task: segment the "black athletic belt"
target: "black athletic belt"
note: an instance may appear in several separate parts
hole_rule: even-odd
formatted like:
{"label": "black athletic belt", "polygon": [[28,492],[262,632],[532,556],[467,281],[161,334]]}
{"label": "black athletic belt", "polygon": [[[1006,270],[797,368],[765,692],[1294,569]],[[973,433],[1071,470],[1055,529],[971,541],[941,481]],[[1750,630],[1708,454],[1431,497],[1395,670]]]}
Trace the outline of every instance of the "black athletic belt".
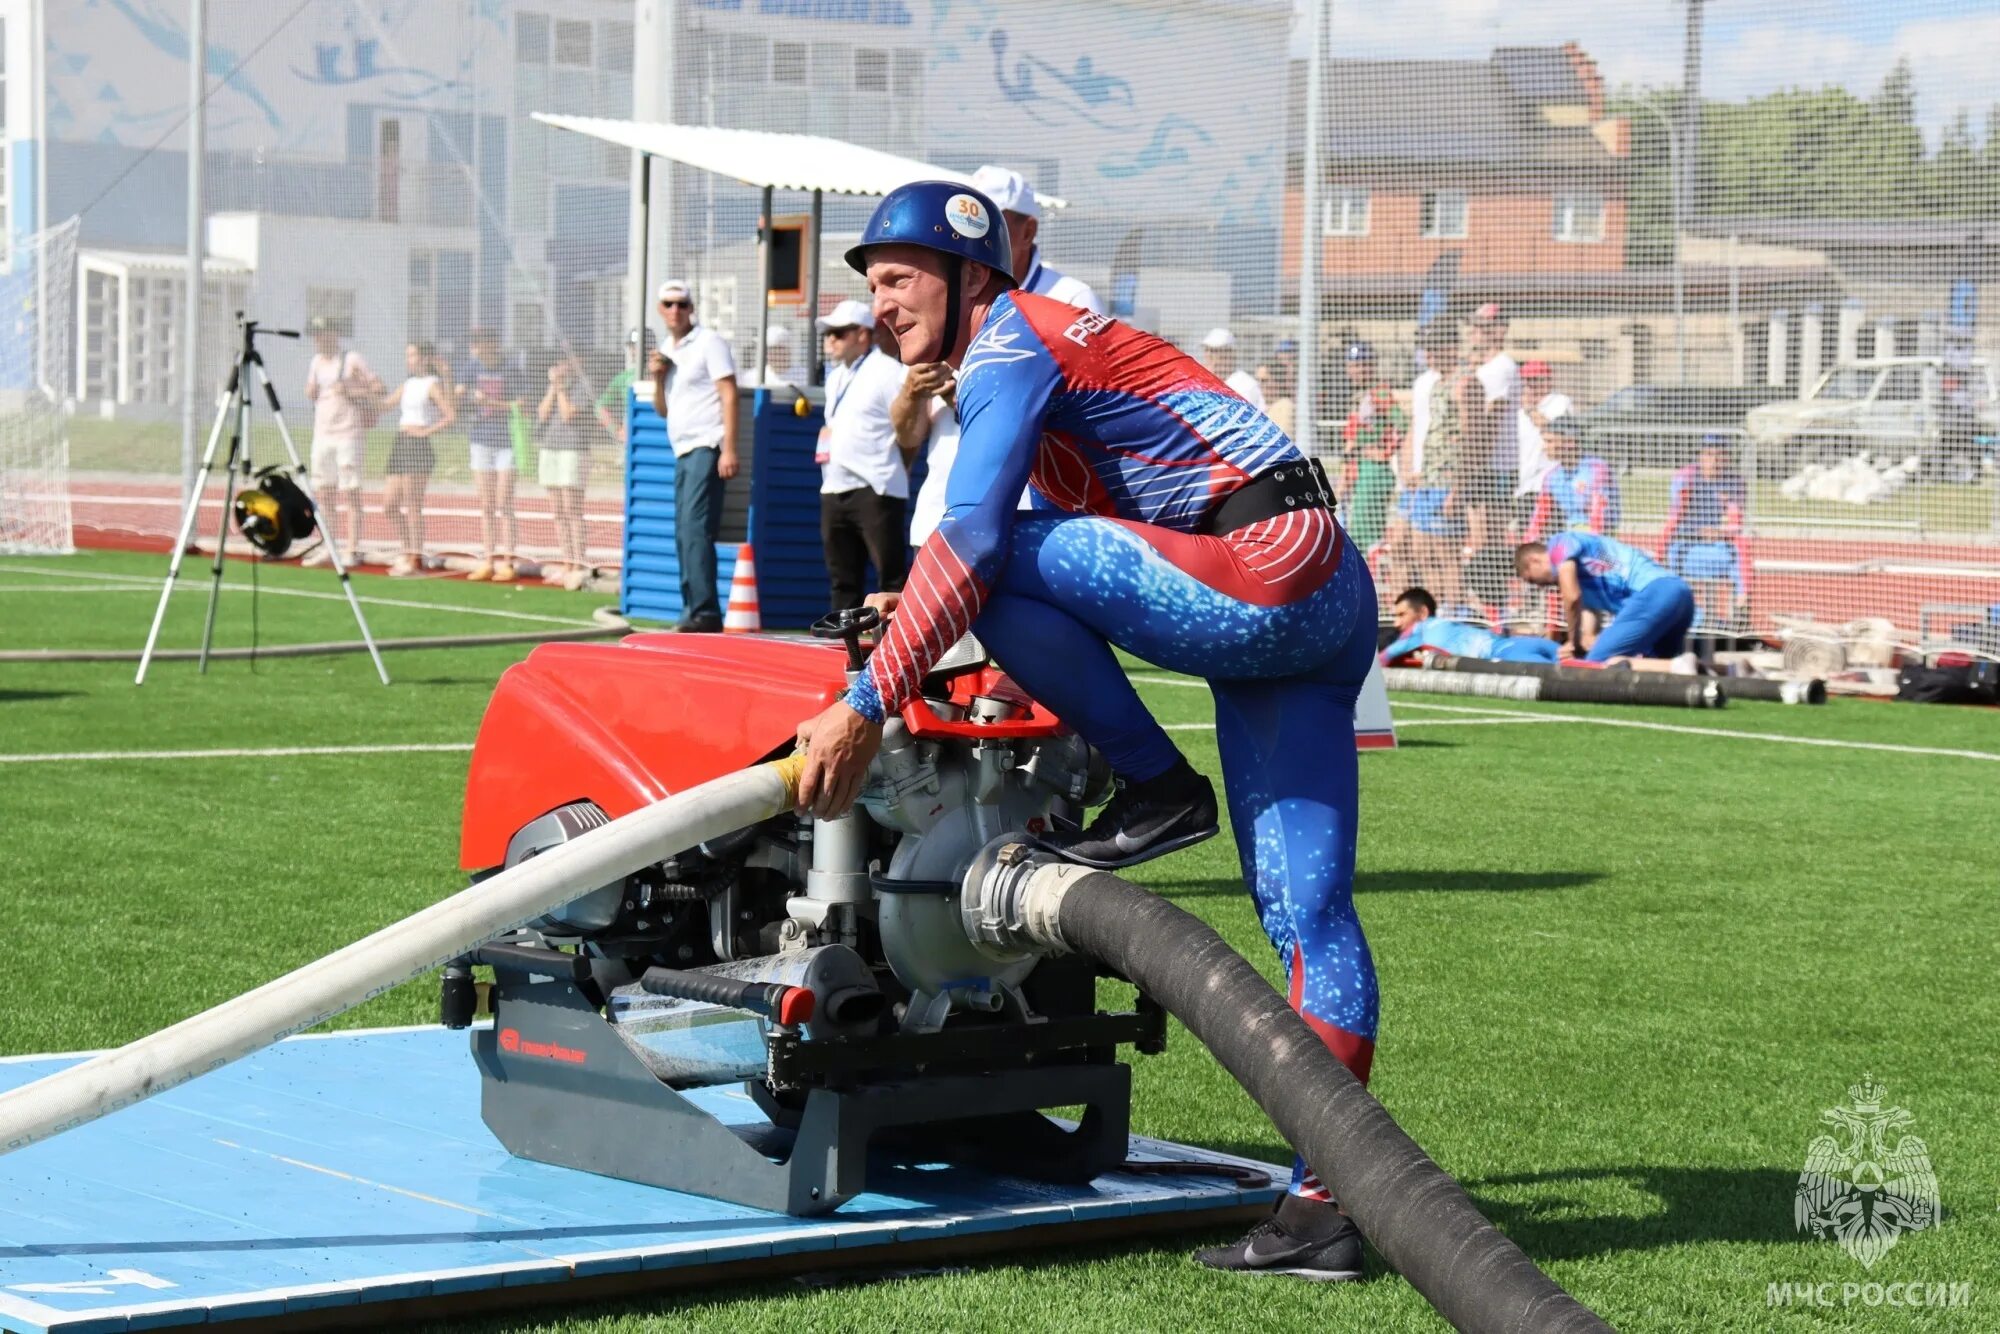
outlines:
{"label": "black athletic belt", "polygon": [[1199,530],[1203,535],[1223,535],[1254,523],[1296,510],[1332,509],[1334,504],[1331,489],[1318,460],[1310,458],[1269,469],[1226,497],[1209,512]]}

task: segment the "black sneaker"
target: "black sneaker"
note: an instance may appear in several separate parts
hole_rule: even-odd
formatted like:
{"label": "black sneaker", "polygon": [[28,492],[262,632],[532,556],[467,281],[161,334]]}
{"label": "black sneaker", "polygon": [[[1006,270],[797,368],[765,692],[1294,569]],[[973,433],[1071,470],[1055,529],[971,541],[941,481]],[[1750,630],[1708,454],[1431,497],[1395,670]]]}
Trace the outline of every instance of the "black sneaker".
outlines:
{"label": "black sneaker", "polygon": [[1274,1214],[1232,1245],[1196,1251],[1193,1258],[1206,1267],[1231,1272],[1260,1275],[1287,1275],[1320,1282],[1354,1282],[1364,1277],[1361,1234],[1352,1221],[1333,1206],[1286,1195]]}
{"label": "black sneaker", "polygon": [[723,623],[720,617],[702,616],[685,619],[675,625],[674,630],[679,633],[720,633],[723,629]]}
{"label": "black sneaker", "polygon": [[1176,782],[1173,794],[1158,793],[1159,783],[1122,785],[1086,828],[1060,828],[1038,839],[1040,845],[1072,861],[1097,869],[1116,869],[1131,866],[1198,843],[1215,835],[1219,828],[1214,786],[1204,777],[1190,770]]}

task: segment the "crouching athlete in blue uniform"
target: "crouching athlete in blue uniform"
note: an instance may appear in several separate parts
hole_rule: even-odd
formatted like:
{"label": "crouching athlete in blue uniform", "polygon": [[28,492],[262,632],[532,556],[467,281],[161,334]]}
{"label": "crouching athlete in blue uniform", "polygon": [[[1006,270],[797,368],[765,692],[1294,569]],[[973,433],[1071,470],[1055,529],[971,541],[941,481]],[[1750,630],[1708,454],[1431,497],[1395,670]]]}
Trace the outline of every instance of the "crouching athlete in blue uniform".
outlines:
{"label": "crouching athlete in blue uniform", "polygon": [[[956,367],[960,444],[948,481],[946,519],[919,551],[881,643],[846,697],[800,727],[808,758],[799,803],[822,818],[846,809],[858,795],[887,717],[913,698],[929,666],[969,628],[995,649],[1011,676],[1107,756],[1123,785],[1089,827],[1047,840],[1072,859],[1101,868],[1129,865],[1215,833],[1215,795],[1140,701],[1111,646],[1211,683],[1225,785],[1245,879],[1288,976],[1292,1004],[1359,1079],[1369,1076],[1379,1006],[1375,973],[1352,899],[1357,822],[1356,699],[1375,652],[1375,597],[1366,564],[1335,520],[1319,475],[1277,425],[1174,346],[1106,317],[1014,289],[1004,225],[989,199],[956,184],[920,181],[887,196],[847,261],[868,276],[878,320],[894,331],[905,364],[945,361]],[[1239,1243],[1197,1256],[1218,1268],[1343,1280],[1360,1276],[1360,1237],[1302,1161],[1275,1214]],[[1032,486],[1035,510],[1016,510],[1024,485]]]}
{"label": "crouching athlete in blue uniform", "polygon": [[[1566,531],[1548,543],[1526,542],[1516,549],[1516,573],[1529,584],[1559,587],[1568,634],[1564,656],[1602,664],[1623,658],[1635,666],[1662,667],[1683,654],[1696,609],[1691,587],[1638,549],[1606,536]],[[1584,636],[1582,609],[1613,615],[1612,624],[1587,643]]]}

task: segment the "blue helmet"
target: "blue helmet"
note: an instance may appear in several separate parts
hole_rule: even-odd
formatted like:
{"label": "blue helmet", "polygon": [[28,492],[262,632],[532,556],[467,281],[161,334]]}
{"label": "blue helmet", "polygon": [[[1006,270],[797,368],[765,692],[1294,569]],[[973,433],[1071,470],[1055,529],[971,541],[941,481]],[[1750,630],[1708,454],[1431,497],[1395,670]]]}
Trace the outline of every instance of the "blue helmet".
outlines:
{"label": "blue helmet", "polygon": [[865,273],[867,248],[876,244],[901,243],[920,246],[963,260],[975,261],[1003,276],[1009,288],[1016,285],[1012,269],[1011,244],[1001,212],[986,195],[968,185],[950,181],[932,180],[908,183],[890,192],[874,211],[859,242],[845,252],[846,262],[856,271]]}

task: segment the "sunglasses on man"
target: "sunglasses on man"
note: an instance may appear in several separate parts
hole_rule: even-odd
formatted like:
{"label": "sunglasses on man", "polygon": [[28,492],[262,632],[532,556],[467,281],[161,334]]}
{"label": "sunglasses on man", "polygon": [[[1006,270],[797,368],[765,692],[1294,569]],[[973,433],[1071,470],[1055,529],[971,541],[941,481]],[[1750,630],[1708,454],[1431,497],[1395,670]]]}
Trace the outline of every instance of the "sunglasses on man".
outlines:
{"label": "sunglasses on man", "polygon": [[684,299],[663,299],[658,302],[659,307],[663,309],[672,309],[676,308],[687,309],[692,309],[692,301]]}

